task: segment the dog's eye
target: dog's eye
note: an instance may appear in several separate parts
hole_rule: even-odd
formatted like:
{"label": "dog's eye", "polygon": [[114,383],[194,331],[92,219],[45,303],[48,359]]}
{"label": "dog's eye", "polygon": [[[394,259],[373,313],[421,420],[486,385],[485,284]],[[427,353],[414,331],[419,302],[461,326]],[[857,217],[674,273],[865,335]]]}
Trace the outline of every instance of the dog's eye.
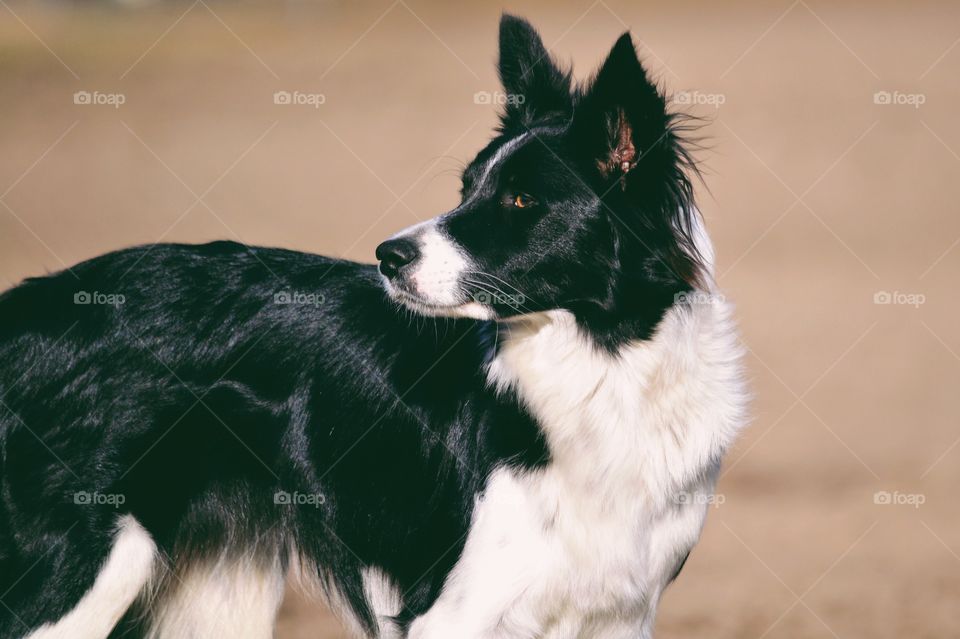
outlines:
{"label": "dog's eye", "polygon": [[526,194],[522,193],[517,193],[514,197],[512,201],[512,205],[516,208],[525,208],[530,207],[536,204],[536,201],[530,196]]}

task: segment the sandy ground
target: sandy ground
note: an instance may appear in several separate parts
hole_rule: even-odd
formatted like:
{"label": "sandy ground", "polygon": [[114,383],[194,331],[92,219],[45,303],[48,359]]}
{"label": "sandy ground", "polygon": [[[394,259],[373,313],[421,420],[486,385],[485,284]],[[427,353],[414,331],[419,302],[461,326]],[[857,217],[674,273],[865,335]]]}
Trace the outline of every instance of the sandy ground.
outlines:
{"label": "sandy ground", "polygon": [[[582,78],[628,25],[643,43],[644,58],[679,100],[710,120],[701,204],[718,247],[720,282],[738,305],[755,397],[752,425],[729,458],[701,543],[660,608],[659,638],[957,637],[960,630],[960,529],[958,525],[960,336],[956,333],[960,226],[960,83],[960,5],[944,3],[763,2],[649,5],[617,0],[574,3],[511,3],[508,8],[534,20],[561,59],[574,61]],[[369,260],[378,241],[399,228],[446,210],[456,201],[456,168],[486,141],[496,114],[473,95],[498,90],[492,65],[499,5],[403,1],[369,3],[182,4],[118,11],[47,4],[0,7],[0,286],[110,250],[136,243],[227,238]],[[327,613],[292,596],[283,607],[277,638],[345,637]],[[122,106],[74,104],[76,91],[123,94]],[[323,94],[324,104],[275,105],[275,91]]]}

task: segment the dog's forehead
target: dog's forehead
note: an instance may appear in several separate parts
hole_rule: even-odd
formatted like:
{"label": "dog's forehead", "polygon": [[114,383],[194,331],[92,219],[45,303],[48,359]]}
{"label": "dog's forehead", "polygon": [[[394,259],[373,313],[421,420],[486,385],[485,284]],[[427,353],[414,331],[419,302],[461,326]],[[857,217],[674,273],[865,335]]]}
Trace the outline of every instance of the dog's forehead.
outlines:
{"label": "dog's forehead", "polygon": [[483,149],[477,155],[468,167],[466,172],[470,177],[475,179],[484,174],[489,174],[493,168],[504,163],[504,161],[531,140],[532,134],[529,130],[515,135],[501,135],[494,139]]}
{"label": "dog's forehead", "polygon": [[482,150],[464,171],[464,180],[472,193],[483,189],[492,178],[496,177],[501,167],[523,149],[539,146],[547,153],[552,139],[563,133],[562,127],[535,127],[519,133],[508,135],[502,135],[495,139]]}

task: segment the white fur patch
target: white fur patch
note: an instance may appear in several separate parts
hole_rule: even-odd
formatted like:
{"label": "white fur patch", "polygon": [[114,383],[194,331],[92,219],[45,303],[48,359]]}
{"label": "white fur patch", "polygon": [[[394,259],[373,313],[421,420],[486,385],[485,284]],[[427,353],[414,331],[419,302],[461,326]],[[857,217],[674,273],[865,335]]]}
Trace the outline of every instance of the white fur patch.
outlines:
{"label": "white fur patch", "polygon": [[283,597],[285,576],[278,559],[271,564],[251,557],[230,558],[224,557],[219,560],[189,566],[183,574],[176,572],[168,576],[169,591],[164,593],[151,609],[147,639],[164,639],[238,637],[249,639],[268,639],[273,636],[275,618]]}
{"label": "white fur patch", "polygon": [[487,370],[490,382],[501,390],[514,389],[541,425],[551,454],[551,463],[544,469],[523,473],[503,468],[494,473],[478,502],[465,549],[436,604],[412,625],[410,639],[444,639],[451,637],[636,639],[650,637],[659,596],[680,562],[698,538],[721,458],[744,421],[745,393],[741,375],[741,353],[727,306],[715,294],[695,298],[701,303],[671,307],[651,340],[624,346],[616,357],[593,347],[578,330],[571,314],[560,311],[529,315],[502,325],[502,346]]}
{"label": "white fur patch", "polygon": [[400,614],[402,608],[401,593],[381,569],[371,567],[363,568],[363,576],[364,590],[368,604],[376,617],[378,625],[378,639],[402,639],[402,634],[390,618]]}
{"label": "white fur patch", "polygon": [[463,304],[467,301],[459,285],[460,278],[468,266],[468,261],[459,248],[451,239],[438,231],[435,225],[430,225],[422,230],[417,236],[421,257],[413,266],[414,270],[410,278],[417,292],[427,303],[437,306],[455,306]]}
{"label": "white fur patch", "polygon": [[44,625],[29,635],[27,639],[105,639],[122,616],[148,584],[153,573],[156,560],[156,547],[151,537],[131,515],[125,515],[119,519],[113,547],[106,561],[100,570],[92,587],[69,613],[53,624]]}
{"label": "white fur patch", "polygon": [[421,257],[409,267],[413,269],[405,285],[414,290],[404,290],[403,285],[397,286],[388,278],[382,277],[387,293],[396,301],[423,315],[429,316],[470,318],[483,320],[493,318],[495,314],[490,307],[469,298],[461,283],[464,272],[470,269],[471,262],[456,243],[438,230],[436,219],[413,226],[391,238],[408,237],[417,242]]}

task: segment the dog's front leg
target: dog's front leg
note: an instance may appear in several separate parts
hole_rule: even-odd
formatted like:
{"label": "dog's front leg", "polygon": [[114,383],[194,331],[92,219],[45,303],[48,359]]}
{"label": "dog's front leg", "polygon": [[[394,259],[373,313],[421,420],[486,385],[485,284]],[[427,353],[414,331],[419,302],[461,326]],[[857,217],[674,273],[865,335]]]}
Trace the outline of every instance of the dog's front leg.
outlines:
{"label": "dog's front leg", "polygon": [[411,624],[408,639],[527,639],[544,636],[554,601],[561,598],[563,557],[558,540],[546,531],[540,514],[542,510],[531,495],[529,485],[510,471],[501,469],[491,477],[482,497],[478,500],[472,524],[462,555],[447,579],[441,595],[430,609]]}

